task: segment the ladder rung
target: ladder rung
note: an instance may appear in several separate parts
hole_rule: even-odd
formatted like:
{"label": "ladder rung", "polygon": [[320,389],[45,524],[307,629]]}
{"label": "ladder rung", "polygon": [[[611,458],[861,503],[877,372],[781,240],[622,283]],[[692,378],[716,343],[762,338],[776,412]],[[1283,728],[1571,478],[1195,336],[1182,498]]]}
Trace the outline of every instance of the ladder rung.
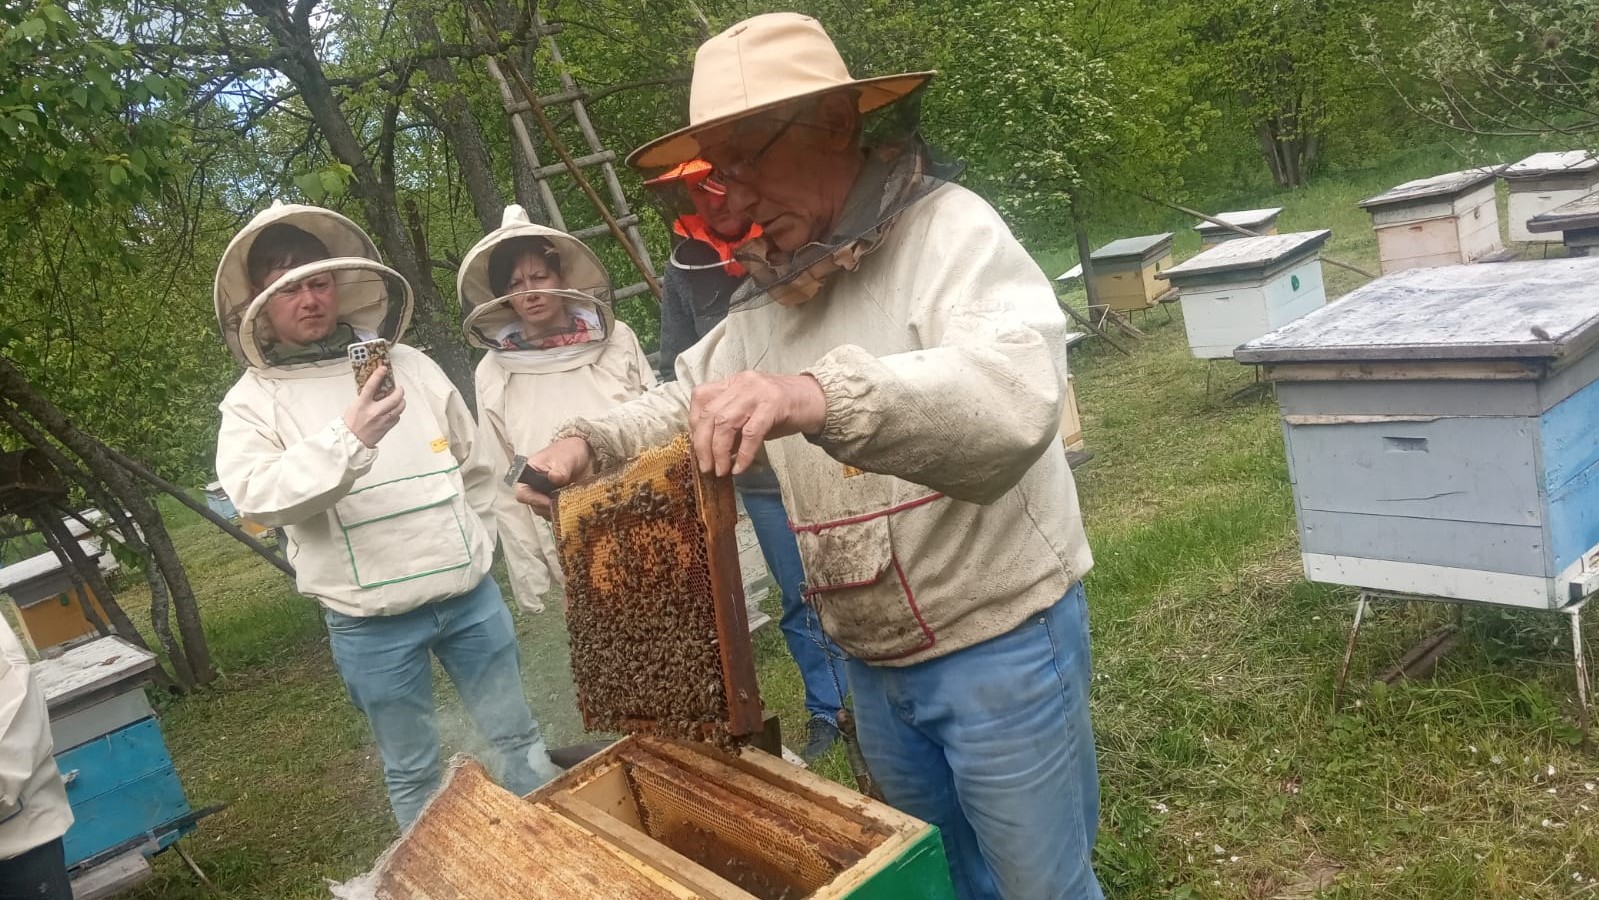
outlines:
{"label": "ladder rung", "polygon": [[[587,240],[594,237],[609,235],[610,231],[608,224],[602,224],[586,227],[570,233],[572,236],[580,240]],[[617,224],[622,228],[626,228],[638,225],[641,219],[636,215],[628,215],[617,220]]]}
{"label": "ladder rung", "polygon": [[[616,152],[607,150],[575,158],[574,162],[578,168],[586,168],[596,165],[615,162],[617,158]],[[534,171],[534,177],[541,180],[560,174],[568,174],[568,169],[564,163],[558,163],[540,167]]]}
{"label": "ladder rung", "polygon": [[[567,103],[577,100],[587,100],[589,96],[588,92],[580,87],[573,89],[539,97],[537,102],[541,108],[562,103]],[[514,102],[508,106],[508,111],[513,114],[526,113],[530,111],[529,103],[523,100]]]}
{"label": "ladder rung", "polygon": [[648,284],[643,282],[639,282],[632,285],[619,289],[613,293],[613,299],[619,301],[650,292],[650,288]]}

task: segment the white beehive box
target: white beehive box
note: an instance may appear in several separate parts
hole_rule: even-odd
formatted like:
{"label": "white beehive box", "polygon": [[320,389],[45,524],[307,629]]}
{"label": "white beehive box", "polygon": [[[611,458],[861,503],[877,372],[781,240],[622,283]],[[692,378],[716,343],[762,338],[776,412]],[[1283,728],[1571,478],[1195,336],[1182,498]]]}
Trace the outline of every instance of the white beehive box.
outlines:
{"label": "white beehive box", "polygon": [[1502,249],[1495,190],[1495,172],[1491,169],[1470,169],[1407,182],[1359,203],[1371,214],[1379,250],[1383,275],[1408,269],[1468,263]]}
{"label": "white beehive box", "polygon": [[1555,242],[1559,240],[1556,234],[1531,232],[1526,225],[1530,219],[1599,189],[1599,160],[1586,151],[1540,152],[1508,167],[1502,172],[1509,189],[1509,238],[1514,241],[1529,242]]}
{"label": "white beehive box", "polygon": [[1599,259],[1555,259],[1405,271],[1373,281],[1314,314],[1237,349],[1238,361],[1261,365],[1277,393],[1308,580],[1377,590],[1529,608],[1560,608],[1599,589],[1599,351]]}
{"label": "white beehive box", "polygon": [[[1248,230],[1262,236],[1278,234],[1277,221],[1284,208],[1276,207],[1249,210],[1222,212],[1214,217],[1219,220]],[[1243,235],[1208,220],[1202,220],[1194,226],[1194,230],[1200,235],[1202,249],[1219,243],[1249,236]]]}
{"label": "white beehive box", "polygon": [[1202,359],[1231,358],[1234,348],[1325,305],[1325,290],[1318,253],[1332,233],[1328,229],[1234,240],[1219,244],[1158,275],[1180,289],[1188,339],[1193,355]]}
{"label": "white beehive box", "polygon": [[1529,220],[1526,227],[1535,234],[1555,233],[1560,234],[1570,256],[1578,257],[1595,255],[1599,248],[1599,192],[1594,192],[1564,204]]}

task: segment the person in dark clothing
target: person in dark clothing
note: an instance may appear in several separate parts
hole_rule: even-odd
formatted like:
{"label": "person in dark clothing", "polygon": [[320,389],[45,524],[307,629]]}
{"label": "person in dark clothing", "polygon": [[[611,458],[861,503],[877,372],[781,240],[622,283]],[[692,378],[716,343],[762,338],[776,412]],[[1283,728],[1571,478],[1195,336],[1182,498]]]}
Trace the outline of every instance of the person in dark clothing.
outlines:
{"label": "person in dark clothing", "polygon": [[[727,210],[724,192],[706,163],[695,159],[647,183],[653,186],[674,186],[684,188],[696,212],[679,216],[672,226],[681,238],[662,277],[661,333],[657,371],[662,382],[675,380],[674,364],[679,353],[696,343],[727,316],[732,295],[748,274],[732,255],[737,246],[760,235],[759,227]],[[755,531],[762,553],[782,596],[781,630],[802,676],[809,719],[801,756],[809,762],[821,756],[839,739],[837,719],[845,693],[841,651],[823,633],[818,615],[802,598],[803,567],[775,475],[763,466],[735,477],[735,485]]]}

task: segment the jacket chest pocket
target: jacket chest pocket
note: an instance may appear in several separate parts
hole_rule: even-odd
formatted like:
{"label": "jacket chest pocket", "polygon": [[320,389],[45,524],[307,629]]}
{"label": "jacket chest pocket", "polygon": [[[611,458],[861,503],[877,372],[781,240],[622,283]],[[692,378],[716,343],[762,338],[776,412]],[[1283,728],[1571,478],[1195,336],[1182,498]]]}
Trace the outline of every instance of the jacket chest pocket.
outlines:
{"label": "jacket chest pocket", "polygon": [[895,552],[889,523],[892,515],[937,499],[942,495],[934,494],[923,499],[864,516],[818,524],[793,526],[806,574],[805,599],[816,608],[825,632],[844,650],[862,661],[887,661],[931,649],[936,639],[924,618]]}
{"label": "jacket chest pocket", "polygon": [[372,588],[470,566],[472,555],[455,473],[455,469],[359,487],[336,504],[335,511],[346,543],[356,583],[364,588]]}

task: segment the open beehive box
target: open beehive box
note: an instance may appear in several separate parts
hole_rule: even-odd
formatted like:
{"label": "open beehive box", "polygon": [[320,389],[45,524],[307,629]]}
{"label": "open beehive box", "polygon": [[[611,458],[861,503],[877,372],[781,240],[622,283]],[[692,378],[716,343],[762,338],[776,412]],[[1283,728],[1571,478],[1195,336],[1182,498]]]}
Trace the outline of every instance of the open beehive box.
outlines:
{"label": "open beehive box", "polygon": [[457,765],[417,821],[368,875],[334,888],[334,895],[345,900],[820,900],[951,900],[953,894],[938,829],[751,748],[734,757],[709,745],[636,734],[621,741],[524,799],[498,787],[475,761]]}
{"label": "open beehive box", "polygon": [[565,488],[557,495],[554,518],[561,560],[567,576],[566,597],[573,672],[585,728],[591,731],[644,732],[725,742],[760,731],[762,720],[734,529],[737,517],[731,480],[700,475],[684,435],[597,478]]}

